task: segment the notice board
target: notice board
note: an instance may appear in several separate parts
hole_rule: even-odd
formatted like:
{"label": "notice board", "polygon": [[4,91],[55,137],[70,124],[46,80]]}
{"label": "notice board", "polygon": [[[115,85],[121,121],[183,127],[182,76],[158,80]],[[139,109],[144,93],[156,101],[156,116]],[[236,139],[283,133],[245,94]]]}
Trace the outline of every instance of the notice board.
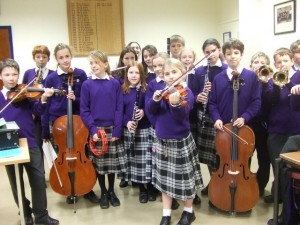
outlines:
{"label": "notice board", "polygon": [[74,56],[87,56],[90,51],[97,50],[102,50],[108,55],[119,55],[124,46],[123,12],[123,0],[67,0],[67,15],[68,19],[69,43],[73,48],[73,52]]}

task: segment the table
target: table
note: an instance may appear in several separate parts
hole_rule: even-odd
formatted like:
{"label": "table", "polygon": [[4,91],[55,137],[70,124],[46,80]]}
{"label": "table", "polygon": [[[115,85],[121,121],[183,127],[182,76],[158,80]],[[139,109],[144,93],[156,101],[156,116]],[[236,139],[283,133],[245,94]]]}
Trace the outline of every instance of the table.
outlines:
{"label": "table", "polygon": [[20,214],[21,220],[21,225],[25,225],[24,213],[23,208],[23,203],[21,193],[21,187],[20,182],[21,176],[20,176],[18,164],[21,163],[23,163],[30,162],[30,158],[29,153],[27,139],[25,138],[20,138],[19,140],[20,150],[21,148],[21,153],[16,156],[4,158],[0,158],[0,166],[9,165],[14,164],[15,168],[17,188],[18,193],[19,205]]}
{"label": "table", "polygon": [[279,172],[280,164],[284,163],[292,167],[300,170],[300,151],[295,151],[297,152],[292,152],[284,153],[280,154],[280,158],[277,158],[275,161],[275,170],[274,179],[275,177],[274,186],[274,204],[273,221],[273,225],[277,225],[278,215],[278,197],[279,177]]}

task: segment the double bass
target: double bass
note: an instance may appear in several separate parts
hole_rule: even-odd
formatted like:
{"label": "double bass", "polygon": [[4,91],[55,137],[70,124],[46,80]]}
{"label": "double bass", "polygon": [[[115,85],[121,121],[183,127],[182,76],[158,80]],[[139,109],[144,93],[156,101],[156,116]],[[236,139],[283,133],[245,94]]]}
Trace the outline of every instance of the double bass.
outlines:
{"label": "double bass", "polygon": [[[79,115],[72,115],[72,100],[68,99],[67,115],[62,116],[56,119],[53,125],[53,133],[55,144],[58,145],[59,151],[57,159],[55,160],[51,169],[49,179],[52,189],[56,192],[62,195],[74,197],[86,194],[92,189],[96,182],[96,173],[91,160],[86,157],[84,150],[88,135],[88,129],[86,128]],[[68,94],[72,90],[74,74],[72,68],[68,72]],[[75,203],[75,198],[74,199],[74,205]]]}
{"label": "double bass", "polygon": [[[212,177],[209,184],[208,193],[211,203],[220,210],[232,213],[237,212],[246,212],[252,209],[256,204],[259,198],[259,192],[256,175],[250,171],[249,164],[249,159],[253,154],[255,137],[251,128],[245,125],[243,127],[239,128],[230,123],[223,126],[224,131],[218,130],[215,137],[216,150],[220,158],[220,164],[218,169],[212,173]],[[240,87],[241,79],[237,73],[233,75],[232,85],[233,93],[233,122],[238,118],[238,92]]]}

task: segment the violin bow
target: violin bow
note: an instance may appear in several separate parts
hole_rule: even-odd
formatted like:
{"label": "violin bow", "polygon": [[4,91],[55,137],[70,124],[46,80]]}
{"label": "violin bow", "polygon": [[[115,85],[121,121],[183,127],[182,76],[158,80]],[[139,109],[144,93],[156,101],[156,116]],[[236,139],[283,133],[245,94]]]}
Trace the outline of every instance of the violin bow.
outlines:
{"label": "violin bow", "polygon": [[215,48],[209,55],[205,56],[200,60],[191,66],[192,67],[187,70],[187,71],[177,78],[168,86],[163,89],[161,95],[162,95],[175,86],[179,80],[180,80],[184,77],[191,71],[196,68],[196,66],[200,63],[205,59],[207,59],[211,57],[214,52],[215,52],[217,48]]}
{"label": "violin bow", "polygon": [[126,69],[127,66],[122,66],[124,67],[119,67],[112,70],[109,72],[114,72],[119,70],[123,70]]}
{"label": "violin bow", "polygon": [[25,90],[36,80],[36,77],[35,77],[22,89],[21,89],[19,93],[18,93],[8,102],[4,106],[0,111],[1,114],[13,101],[21,95],[24,91]]}

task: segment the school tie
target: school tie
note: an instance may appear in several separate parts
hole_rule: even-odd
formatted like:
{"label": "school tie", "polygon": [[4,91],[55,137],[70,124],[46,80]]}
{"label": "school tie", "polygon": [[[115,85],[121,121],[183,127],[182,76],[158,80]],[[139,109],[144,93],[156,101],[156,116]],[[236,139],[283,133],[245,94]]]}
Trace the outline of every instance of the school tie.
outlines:
{"label": "school tie", "polygon": [[237,78],[240,74],[237,70],[233,70],[231,74],[234,76],[232,77],[233,79]]}

